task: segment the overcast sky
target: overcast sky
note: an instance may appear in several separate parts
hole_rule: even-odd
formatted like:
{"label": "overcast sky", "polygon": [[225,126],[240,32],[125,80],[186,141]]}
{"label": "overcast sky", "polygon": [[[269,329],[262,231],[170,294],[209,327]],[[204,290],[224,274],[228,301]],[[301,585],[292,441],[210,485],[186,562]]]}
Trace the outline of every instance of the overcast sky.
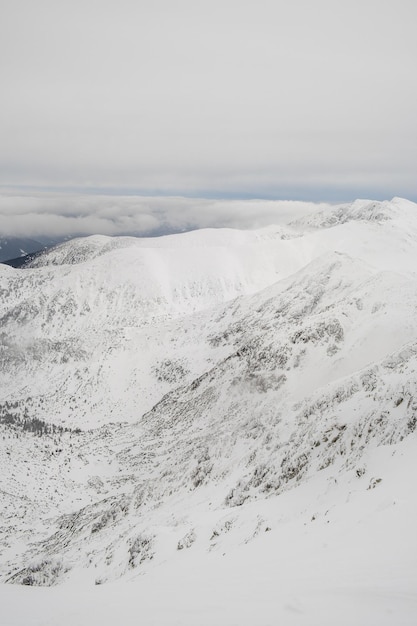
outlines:
{"label": "overcast sky", "polygon": [[22,188],[102,194],[168,195],[225,198],[264,198],[342,201],[362,197],[382,199],[398,195],[417,200],[417,125],[417,1],[411,0],[134,0],[0,0],[0,184],[19,195]]}

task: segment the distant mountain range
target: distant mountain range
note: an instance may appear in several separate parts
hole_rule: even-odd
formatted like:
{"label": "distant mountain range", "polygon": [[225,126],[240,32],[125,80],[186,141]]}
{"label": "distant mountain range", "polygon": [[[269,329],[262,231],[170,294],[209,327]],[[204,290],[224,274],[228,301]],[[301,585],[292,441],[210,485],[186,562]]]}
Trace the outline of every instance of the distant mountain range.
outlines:
{"label": "distant mountain range", "polygon": [[0,234],[0,262],[2,262],[20,258],[43,249],[45,248],[45,244],[37,240],[26,238],[2,236]]}

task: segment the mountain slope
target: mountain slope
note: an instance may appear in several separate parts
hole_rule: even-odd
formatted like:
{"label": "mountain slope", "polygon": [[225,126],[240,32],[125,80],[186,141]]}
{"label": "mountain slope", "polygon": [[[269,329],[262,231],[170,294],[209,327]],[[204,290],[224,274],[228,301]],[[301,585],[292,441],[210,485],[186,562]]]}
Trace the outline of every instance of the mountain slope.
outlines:
{"label": "mountain slope", "polygon": [[[403,624],[407,622],[415,562],[406,565],[404,544],[411,554],[416,542],[411,527],[403,527],[404,514],[416,510],[416,499],[402,484],[413,470],[417,419],[417,325],[416,316],[417,206],[399,201],[336,207],[283,230],[272,228],[250,233],[207,232],[162,238],[157,241],[93,238],[66,243],[37,259],[30,269],[0,268],[2,299],[2,396],[0,410],[2,478],[1,580],[37,586],[81,580],[99,583],[146,574],[154,581],[163,580],[166,572],[183,572],[184,558],[206,571],[225,553],[234,576],[245,553],[256,563],[268,562],[269,549],[285,550],[280,534],[305,546],[306,554],[294,555],[295,563],[320,557],[314,542],[331,540],[335,553],[346,559],[356,540],[364,547],[378,524],[391,533],[402,531],[403,543],[383,562],[377,555],[372,575],[379,569],[388,585],[390,567],[405,566]],[[357,533],[342,546],[349,529],[346,519],[364,526],[364,538]],[[271,571],[282,580],[285,565],[269,565]],[[360,568],[373,550],[356,554]],[[337,525],[328,538],[327,522]],[[400,513],[393,516],[393,502],[398,502]],[[341,585],[349,579],[339,571]],[[307,563],[308,581],[314,570]],[[256,604],[263,594],[257,586]]]}

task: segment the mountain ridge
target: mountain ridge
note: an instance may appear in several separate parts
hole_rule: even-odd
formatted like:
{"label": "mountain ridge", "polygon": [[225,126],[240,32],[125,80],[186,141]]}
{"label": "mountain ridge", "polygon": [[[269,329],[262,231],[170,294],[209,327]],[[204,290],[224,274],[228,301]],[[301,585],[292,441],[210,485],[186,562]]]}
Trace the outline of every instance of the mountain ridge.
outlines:
{"label": "mountain ridge", "polygon": [[[411,450],[416,445],[417,403],[417,206],[403,202],[372,204],[365,219],[355,218],[363,204],[357,203],[351,219],[333,224],[338,208],[324,221],[320,215],[313,230],[299,221],[293,240],[283,239],[275,229],[233,235],[226,254],[219,255],[218,238],[226,243],[229,232],[192,235],[221,257],[211,267],[199,261],[202,244],[185,251],[180,244],[160,253],[172,239],[167,238],[152,258],[154,274],[141,263],[145,243],[115,242],[117,248],[75,264],[39,264],[22,269],[1,268],[1,398],[3,531],[1,537],[1,580],[30,586],[71,585],[78,576],[87,583],[105,584],[119,579],[141,581],[142,575],[158,577],[168,563],[180,568],[180,554],[203,566],[211,555],[234,554],[238,563],[243,545],[266,541],[278,546],[279,534],[273,532],[284,514],[297,536],[315,537],[311,518],[326,521],[327,511],[343,511],[372,530],[355,503],[389,499],[392,454],[404,459],[401,476],[412,467]],[[249,259],[254,265],[252,283],[244,278],[234,283]],[[61,259],[79,243],[66,242]],[[391,528],[391,513],[381,517],[385,529]],[[408,530],[403,532],[410,547],[415,540]],[[293,503],[285,514],[279,502]],[[155,258],[165,259],[155,271]],[[103,249],[107,239],[94,240]],[[230,272],[230,258],[238,259]],[[297,514],[305,521],[298,527]]]}

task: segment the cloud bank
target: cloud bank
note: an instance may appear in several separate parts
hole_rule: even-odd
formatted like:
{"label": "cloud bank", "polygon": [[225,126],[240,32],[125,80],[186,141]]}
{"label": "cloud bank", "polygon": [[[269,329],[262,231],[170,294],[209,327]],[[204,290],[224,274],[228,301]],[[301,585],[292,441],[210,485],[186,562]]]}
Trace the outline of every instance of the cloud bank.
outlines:
{"label": "cloud bank", "polygon": [[0,194],[0,235],[40,238],[44,237],[59,238],[94,234],[117,235],[157,235],[199,228],[216,227],[255,228],[273,224],[284,224],[302,215],[326,205],[293,201],[251,200],[217,200],[196,198],[168,197],[115,196],[45,193],[18,195],[11,193]]}

